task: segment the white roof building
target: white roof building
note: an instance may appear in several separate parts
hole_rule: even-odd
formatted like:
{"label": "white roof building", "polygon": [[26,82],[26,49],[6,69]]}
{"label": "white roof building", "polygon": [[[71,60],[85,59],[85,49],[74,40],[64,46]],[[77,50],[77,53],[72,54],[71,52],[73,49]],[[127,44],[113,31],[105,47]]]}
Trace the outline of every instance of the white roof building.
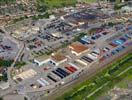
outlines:
{"label": "white roof building", "polygon": [[124,8],[123,6],[121,10],[124,11],[128,12],[132,12],[132,7],[130,6],[124,6]]}
{"label": "white roof building", "polygon": [[37,58],[34,58],[34,63],[35,63],[40,66],[48,62],[49,60],[50,62],[50,56],[44,55]]}
{"label": "white roof building", "polygon": [[3,91],[4,90],[9,88],[9,82],[3,82],[1,84],[0,82],[0,87]]}

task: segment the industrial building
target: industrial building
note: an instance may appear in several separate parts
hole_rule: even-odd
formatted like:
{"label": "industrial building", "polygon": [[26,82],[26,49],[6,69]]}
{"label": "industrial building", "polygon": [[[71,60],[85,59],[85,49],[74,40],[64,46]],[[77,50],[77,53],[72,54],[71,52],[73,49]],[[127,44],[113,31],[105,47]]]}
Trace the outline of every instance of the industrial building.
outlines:
{"label": "industrial building", "polygon": [[65,55],[59,54],[53,54],[51,57],[51,58],[49,62],[56,66],[58,66],[58,65],[63,63],[67,61],[67,57],[63,56]]}
{"label": "industrial building", "polygon": [[82,44],[75,42],[77,43],[74,43],[70,45],[69,46],[70,51],[71,49],[71,53],[75,54],[76,56],[80,56],[82,54],[86,52],[88,52],[89,48],[88,50],[88,47],[87,47]]}
{"label": "industrial building", "polygon": [[43,64],[48,62],[49,60],[50,62],[50,56],[42,55],[44,56],[37,57],[39,58],[34,58],[33,63],[37,64],[39,66],[43,65]]}

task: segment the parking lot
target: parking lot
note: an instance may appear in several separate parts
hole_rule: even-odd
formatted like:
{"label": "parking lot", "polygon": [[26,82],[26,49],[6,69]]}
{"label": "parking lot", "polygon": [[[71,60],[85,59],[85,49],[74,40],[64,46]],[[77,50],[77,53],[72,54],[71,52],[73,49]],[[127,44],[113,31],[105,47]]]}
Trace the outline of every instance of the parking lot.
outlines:
{"label": "parking lot", "polygon": [[17,44],[5,37],[6,36],[1,35],[0,38],[1,36],[0,47],[0,57],[6,59],[13,59],[18,51],[18,49]]}

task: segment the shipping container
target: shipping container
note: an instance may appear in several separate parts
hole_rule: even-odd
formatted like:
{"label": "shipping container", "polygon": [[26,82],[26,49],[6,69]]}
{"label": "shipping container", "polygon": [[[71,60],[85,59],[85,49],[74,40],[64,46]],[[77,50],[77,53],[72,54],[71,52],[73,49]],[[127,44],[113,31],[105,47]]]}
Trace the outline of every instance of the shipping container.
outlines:
{"label": "shipping container", "polygon": [[98,56],[96,53],[93,52],[91,53],[90,54],[97,58]]}
{"label": "shipping container", "polygon": [[50,85],[50,83],[44,79],[42,78],[40,78],[46,85]]}
{"label": "shipping container", "polygon": [[123,37],[122,37],[119,39],[125,42],[127,39]]}
{"label": "shipping container", "polygon": [[65,67],[66,69],[72,73],[76,72],[72,69],[73,68],[68,67]]}
{"label": "shipping container", "polygon": [[81,69],[75,65],[76,64],[70,63],[68,64],[70,65],[78,70]]}
{"label": "shipping container", "polygon": [[111,42],[112,43],[109,43],[111,46],[116,47],[117,45]]}
{"label": "shipping container", "polygon": [[70,74],[64,70],[60,68],[57,68],[68,76]]}
{"label": "shipping container", "polygon": [[92,59],[92,60],[96,60],[98,58],[93,56],[94,55],[88,54],[88,57]]}
{"label": "shipping container", "polygon": [[76,67],[71,66],[70,67],[74,72],[78,70],[75,68]]}
{"label": "shipping container", "polygon": [[58,81],[49,75],[47,77],[54,82],[56,82]]}
{"label": "shipping container", "polygon": [[58,69],[55,70],[62,75],[64,76],[62,77],[66,77],[67,75]]}
{"label": "shipping container", "polygon": [[93,60],[85,56],[84,56],[80,58],[88,62],[89,63],[91,63]]}
{"label": "shipping container", "polygon": [[125,34],[124,37],[128,39],[131,39],[131,36],[129,34]]}
{"label": "shipping container", "polygon": [[89,44],[87,42],[83,40],[79,40],[80,43],[85,44]]}
{"label": "shipping container", "polygon": [[38,78],[37,82],[43,86],[46,86],[46,84],[45,84],[40,80]]}
{"label": "shipping container", "polygon": [[82,56],[91,62],[94,61],[94,60],[86,56]]}
{"label": "shipping container", "polygon": [[58,76],[62,79],[65,77],[63,76],[59,73],[55,71],[52,71],[54,74]]}

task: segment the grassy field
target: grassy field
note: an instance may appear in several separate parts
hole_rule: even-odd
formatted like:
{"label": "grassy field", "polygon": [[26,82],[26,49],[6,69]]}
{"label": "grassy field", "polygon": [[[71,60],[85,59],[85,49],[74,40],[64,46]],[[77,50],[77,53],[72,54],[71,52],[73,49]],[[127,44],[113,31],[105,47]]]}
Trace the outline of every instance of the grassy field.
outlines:
{"label": "grassy field", "polygon": [[76,0],[37,0],[37,4],[39,9],[47,9],[58,8],[67,6],[72,5],[72,6],[76,4]]}
{"label": "grassy field", "polygon": [[16,3],[16,0],[0,0],[0,5],[5,4],[9,4]]}
{"label": "grassy field", "polygon": [[116,87],[123,88],[128,88],[128,85],[131,81],[132,83],[132,74],[131,74],[127,76],[123,79],[123,80],[116,84]]}
{"label": "grassy field", "polygon": [[76,2],[76,0],[46,0],[46,4],[50,7],[52,8],[55,7],[63,7],[69,5],[74,5]]}
{"label": "grassy field", "polygon": [[98,1],[96,0],[81,0],[82,2],[89,3],[94,3]]}
{"label": "grassy field", "polygon": [[[78,0],[37,0],[37,6],[40,11],[44,11],[48,9],[59,8],[68,6],[72,5],[73,6],[78,2],[76,1],[80,1]],[[93,3],[97,1],[98,0],[81,0],[83,2],[89,3]]]}
{"label": "grassy field", "polygon": [[[122,80],[113,85],[113,87],[124,88],[125,89],[129,89],[129,85],[131,84],[132,80],[132,73],[131,75],[132,71],[132,70],[130,70],[128,71],[121,76]],[[107,99],[108,95],[108,91],[104,91],[106,90],[110,90],[113,88],[111,87],[109,88],[108,86],[103,88],[104,92],[101,92],[103,93],[98,95],[99,98],[103,97],[106,97]],[[94,96],[95,96],[95,95],[94,94]],[[97,96],[96,95],[96,97],[97,97]],[[100,100],[101,99],[99,99],[99,100]]]}
{"label": "grassy field", "polygon": [[[55,100],[83,100],[84,98],[89,100],[95,100],[95,98],[99,96],[103,93],[111,89],[115,84],[119,82],[127,76],[128,75],[123,75],[127,73],[125,71],[124,73],[120,75],[120,73],[121,73],[125,70],[129,68],[129,66],[132,66],[132,54],[129,54],[127,55],[121,59],[120,59],[117,61],[108,66],[108,68],[103,70],[104,71],[100,72],[91,78],[83,82],[79,85],[75,86],[72,90],[58,98]],[[131,69],[130,71],[126,74],[130,75],[132,71]],[[118,76],[119,75],[121,76]]]}

